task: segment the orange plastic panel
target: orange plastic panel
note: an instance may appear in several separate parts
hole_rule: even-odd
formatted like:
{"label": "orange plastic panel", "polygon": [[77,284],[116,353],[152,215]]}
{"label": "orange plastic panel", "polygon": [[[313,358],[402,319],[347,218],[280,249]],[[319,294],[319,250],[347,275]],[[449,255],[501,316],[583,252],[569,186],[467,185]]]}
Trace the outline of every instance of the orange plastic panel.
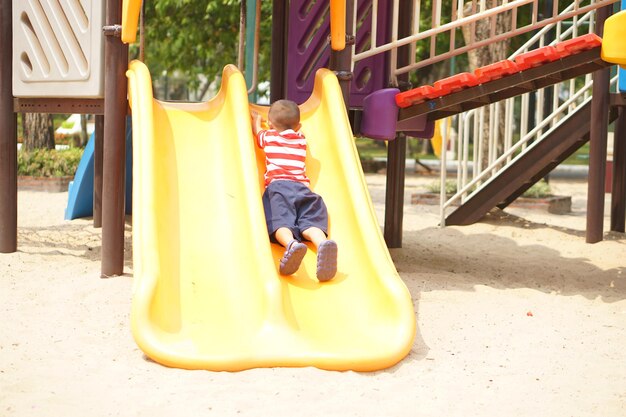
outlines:
{"label": "orange plastic panel", "polygon": [[476,69],[474,73],[477,79],[480,84],[484,83],[501,78],[507,75],[513,74],[520,71],[518,65],[514,62],[510,60],[503,60],[498,62],[481,67]]}
{"label": "orange plastic panel", "polygon": [[330,0],[330,21],[331,43],[331,48],[336,51],[344,50],[345,46],[345,41],[346,35],[345,31],[346,21],[346,7],[345,0]]}
{"label": "orange plastic panel", "polygon": [[124,43],[131,43],[135,42],[137,29],[139,21],[139,17],[142,4],[142,0],[123,0],[122,7],[122,33],[121,38]]}
{"label": "orange plastic panel", "polygon": [[545,63],[554,61],[560,58],[559,54],[555,48],[551,46],[544,46],[544,47],[518,55],[515,59],[515,61],[521,71],[534,67],[538,66]]}
{"label": "orange plastic panel", "polygon": [[466,88],[471,87],[478,85],[478,79],[473,73],[465,72],[434,82],[434,86],[435,92],[439,96],[443,96],[455,92],[459,91]]}
{"label": "orange plastic panel", "polygon": [[399,107],[404,108],[414,105],[418,104],[431,98],[435,98],[434,92],[434,88],[429,85],[425,85],[397,94],[395,98],[396,99],[396,103]]}
{"label": "orange plastic panel", "polygon": [[592,33],[570,39],[556,44],[555,47],[562,57],[564,56],[571,55],[576,53],[594,48],[602,45],[602,38],[595,34]]}

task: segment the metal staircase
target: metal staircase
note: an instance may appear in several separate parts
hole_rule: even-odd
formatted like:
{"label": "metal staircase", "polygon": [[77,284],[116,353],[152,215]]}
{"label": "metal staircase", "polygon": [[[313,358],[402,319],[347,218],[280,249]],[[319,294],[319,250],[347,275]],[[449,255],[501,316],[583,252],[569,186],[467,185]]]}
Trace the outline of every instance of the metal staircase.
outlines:
{"label": "metal staircase", "polygon": [[[446,225],[467,225],[478,221],[489,211],[496,206],[503,209],[507,206],[534,184],[545,176],[583,145],[588,142],[591,128],[591,100],[570,115],[562,123],[545,134],[543,138],[532,145],[509,164],[497,176],[493,177],[470,198],[446,217]],[[617,117],[617,112],[611,110],[610,121],[614,121]]]}
{"label": "metal staircase", "polygon": [[[488,211],[495,207],[504,208],[571,155],[589,140],[591,117],[591,100],[589,96],[583,104],[578,105],[577,109],[563,118],[546,133],[529,142],[522,151],[521,146],[517,149],[511,148],[510,154],[493,162],[491,166],[484,169],[482,177],[477,177],[452,198],[447,201],[456,201],[460,205],[445,217],[445,225],[468,225],[480,220]],[[611,65],[600,58],[600,48],[596,47],[552,62],[548,62],[530,69],[500,78],[490,82],[461,90],[432,100],[423,101],[400,110],[399,120],[408,120],[414,117],[426,115],[429,120],[435,120],[455,115],[566,81]],[[616,118],[616,112],[612,117],[611,121]]]}

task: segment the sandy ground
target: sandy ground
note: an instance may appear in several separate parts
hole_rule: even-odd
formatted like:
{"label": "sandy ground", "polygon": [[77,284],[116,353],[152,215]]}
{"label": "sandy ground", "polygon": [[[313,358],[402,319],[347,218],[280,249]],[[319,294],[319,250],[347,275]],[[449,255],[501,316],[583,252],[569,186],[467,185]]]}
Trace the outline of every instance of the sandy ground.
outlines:
{"label": "sandy ground", "polygon": [[[584,243],[586,183],[552,182],[556,193],[573,197],[573,213],[559,216],[536,210],[507,209],[508,214],[492,216],[475,226],[438,228],[438,207],[405,205],[403,248],[390,251],[397,268],[414,299],[418,330],[411,354],[391,369],[371,373],[331,372],[312,368],[290,369],[257,369],[235,373],[169,369],[146,359],[133,341],[129,328],[132,276],[132,264],[128,253],[124,277],[100,279],[100,230],[92,228],[90,220],[63,221],[67,193],[19,192],[19,252],[0,255],[0,312],[0,416],[345,416],[626,416],[626,235],[606,232],[604,241],[592,245]],[[368,175],[371,193],[381,222],[384,208],[384,176]],[[407,200],[433,178],[407,177]],[[130,250],[130,229],[126,241]]]}

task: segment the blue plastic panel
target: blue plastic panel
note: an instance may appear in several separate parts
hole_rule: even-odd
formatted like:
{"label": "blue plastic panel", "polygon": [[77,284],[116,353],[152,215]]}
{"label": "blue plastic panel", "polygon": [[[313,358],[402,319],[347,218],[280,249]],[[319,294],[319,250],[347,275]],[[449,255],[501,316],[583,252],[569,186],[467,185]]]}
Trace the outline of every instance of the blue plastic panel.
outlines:
{"label": "blue plastic panel", "polygon": [[[617,84],[619,89],[620,93],[625,93],[626,91],[626,70],[622,69],[623,68],[618,68],[619,74],[619,79]],[[626,0],[622,0],[622,10],[626,9]]]}

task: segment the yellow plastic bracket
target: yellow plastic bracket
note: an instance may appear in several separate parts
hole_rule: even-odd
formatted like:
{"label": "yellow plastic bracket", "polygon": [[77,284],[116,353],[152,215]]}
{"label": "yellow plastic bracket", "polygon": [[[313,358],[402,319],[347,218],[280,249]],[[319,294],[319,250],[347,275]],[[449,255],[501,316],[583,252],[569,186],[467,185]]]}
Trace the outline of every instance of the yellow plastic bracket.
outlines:
{"label": "yellow plastic bracket", "polygon": [[139,16],[142,4],[142,0],[123,0],[122,19],[122,33],[121,37],[123,42],[128,44],[135,42],[137,29],[139,21]]}
{"label": "yellow plastic bracket", "polygon": [[346,7],[345,0],[330,0],[330,21],[331,43],[331,48],[336,51],[340,51],[345,48],[346,40]]}
{"label": "yellow plastic bracket", "polygon": [[601,52],[601,57],[604,61],[620,65],[621,66],[626,66],[626,42],[624,41],[626,38],[626,9],[611,16],[605,21]]}

